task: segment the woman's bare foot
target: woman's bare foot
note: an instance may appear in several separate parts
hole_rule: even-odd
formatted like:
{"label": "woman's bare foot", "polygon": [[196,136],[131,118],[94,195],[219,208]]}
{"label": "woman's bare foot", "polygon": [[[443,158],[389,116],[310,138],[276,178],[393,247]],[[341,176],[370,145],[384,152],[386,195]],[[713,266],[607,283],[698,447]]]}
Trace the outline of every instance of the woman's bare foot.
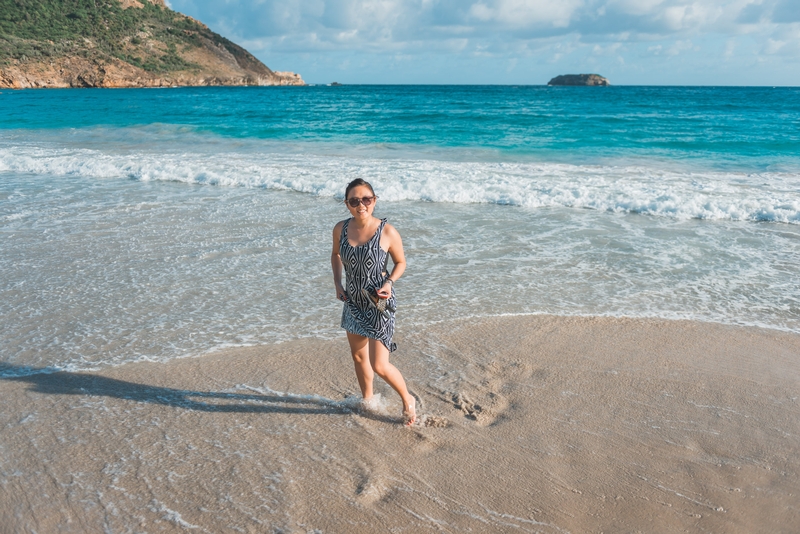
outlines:
{"label": "woman's bare foot", "polygon": [[360,405],[361,409],[367,411],[376,411],[379,409],[381,396],[380,394],[376,394],[371,396],[367,398],[362,398]]}
{"label": "woman's bare foot", "polygon": [[413,396],[409,395],[404,403],[403,416],[405,422],[405,426],[409,426],[413,425],[416,421],[416,402]]}

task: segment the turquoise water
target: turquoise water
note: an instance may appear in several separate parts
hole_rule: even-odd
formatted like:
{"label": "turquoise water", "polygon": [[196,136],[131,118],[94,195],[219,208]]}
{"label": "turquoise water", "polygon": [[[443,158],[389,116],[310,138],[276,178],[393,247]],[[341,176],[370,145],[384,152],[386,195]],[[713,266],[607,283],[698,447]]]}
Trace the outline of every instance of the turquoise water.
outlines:
{"label": "turquoise water", "polygon": [[346,86],[290,88],[188,88],[140,90],[45,90],[0,92],[0,316],[0,359],[15,365],[83,369],[143,359],[164,360],[232,346],[341,335],[329,268],[330,229],[348,214],[340,202],[345,183],[358,176],[373,182],[380,198],[377,214],[388,217],[403,235],[410,268],[399,285],[398,333],[450,318],[521,313],[665,317],[761,326],[800,333],[800,90],[792,88]]}
{"label": "turquoise water", "polygon": [[125,128],[154,124],[179,125],[227,138],[340,143],[351,145],[405,145],[421,148],[462,148],[479,150],[484,158],[515,158],[551,159],[571,163],[608,158],[638,157],[689,160],[703,167],[719,167],[758,172],[785,166],[796,172],[800,161],[800,88],[615,87],[598,89],[534,86],[346,86],[340,87],[274,88],[184,88],[168,90],[60,91],[6,92],[0,100],[0,128],[34,130],[102,127]]}

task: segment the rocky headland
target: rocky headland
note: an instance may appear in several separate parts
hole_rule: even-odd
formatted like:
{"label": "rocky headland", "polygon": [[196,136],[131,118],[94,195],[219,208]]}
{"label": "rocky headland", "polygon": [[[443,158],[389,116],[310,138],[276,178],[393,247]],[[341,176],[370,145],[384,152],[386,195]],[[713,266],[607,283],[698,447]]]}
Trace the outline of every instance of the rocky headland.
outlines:
{"label": "rocky headland", "polygon": [[552,86],[609,86],[610,84],[606,78],[597,74],[570,74],[566,75],[560,75],[553,78],[549,81],[547,85]]}
{"label": "rocky headland", "polygon": [[201,22],[167,8],[162,0],[0,0],[0,88],[133,87],[284,85],[306,85],[299,74],[273,71],[243,48],[214,32]]}

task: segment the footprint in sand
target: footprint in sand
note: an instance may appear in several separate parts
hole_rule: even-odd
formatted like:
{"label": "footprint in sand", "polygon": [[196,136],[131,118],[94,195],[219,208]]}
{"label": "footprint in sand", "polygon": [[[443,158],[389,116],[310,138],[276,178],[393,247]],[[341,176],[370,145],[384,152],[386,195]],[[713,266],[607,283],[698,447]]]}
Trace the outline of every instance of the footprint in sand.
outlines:
{"label": "footprint in sand", "polygon": [[460,410],[468,420],[470,419],[482,426],[491,425],[500,418],[503,417],[503,413],[508,404],[507,400],[501,395],[490,391],[487,395],[487,403],[481,404],[476,403],[465,393],[461,392],[453,393],[450,397],[455,408]]}
{"label": "footprint in sand", "polygon": [[370,505],[385,498],[392,492],[392,488],[384,481],[382,477],[373,475],[368,472],[361,472],[356,481],[356,485],[355,496],[357,501],[363,505]]}
{"label": "footprint in sand", "polygon": [[443,428],[448,427],[450,423],[448,419],[444,417],[432,415],[423,414],[418,417],[418,424],[425,427],[436,428]]}
{"label": "footprint in sand", "polygon": [[477,421],[483,409],[480,405],[476,404],[464,393],[455,393],[452,398],[454,406],[462,411],[466,417]]}

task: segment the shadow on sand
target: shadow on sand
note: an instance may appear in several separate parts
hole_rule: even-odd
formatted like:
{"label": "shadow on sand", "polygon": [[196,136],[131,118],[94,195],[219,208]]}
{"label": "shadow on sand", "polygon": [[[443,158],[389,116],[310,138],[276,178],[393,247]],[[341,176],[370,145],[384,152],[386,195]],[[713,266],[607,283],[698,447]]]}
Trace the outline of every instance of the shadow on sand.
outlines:
{"label": "shadow on sand", "polygon": [[45,394],[110,397],[124,400],[162,405],[189,410],[211,412],[272,413],[332,415],[359,412],[363,417],[387,423],[398,423],[398,418],[358,409],[356,403],[329,399],[314,395],[243,393],[187,390],[133,383],[89,373],[76,373],[53,370],[48,368],[20,367],[0,361],[0,380],[29,383],[29,391]]}

